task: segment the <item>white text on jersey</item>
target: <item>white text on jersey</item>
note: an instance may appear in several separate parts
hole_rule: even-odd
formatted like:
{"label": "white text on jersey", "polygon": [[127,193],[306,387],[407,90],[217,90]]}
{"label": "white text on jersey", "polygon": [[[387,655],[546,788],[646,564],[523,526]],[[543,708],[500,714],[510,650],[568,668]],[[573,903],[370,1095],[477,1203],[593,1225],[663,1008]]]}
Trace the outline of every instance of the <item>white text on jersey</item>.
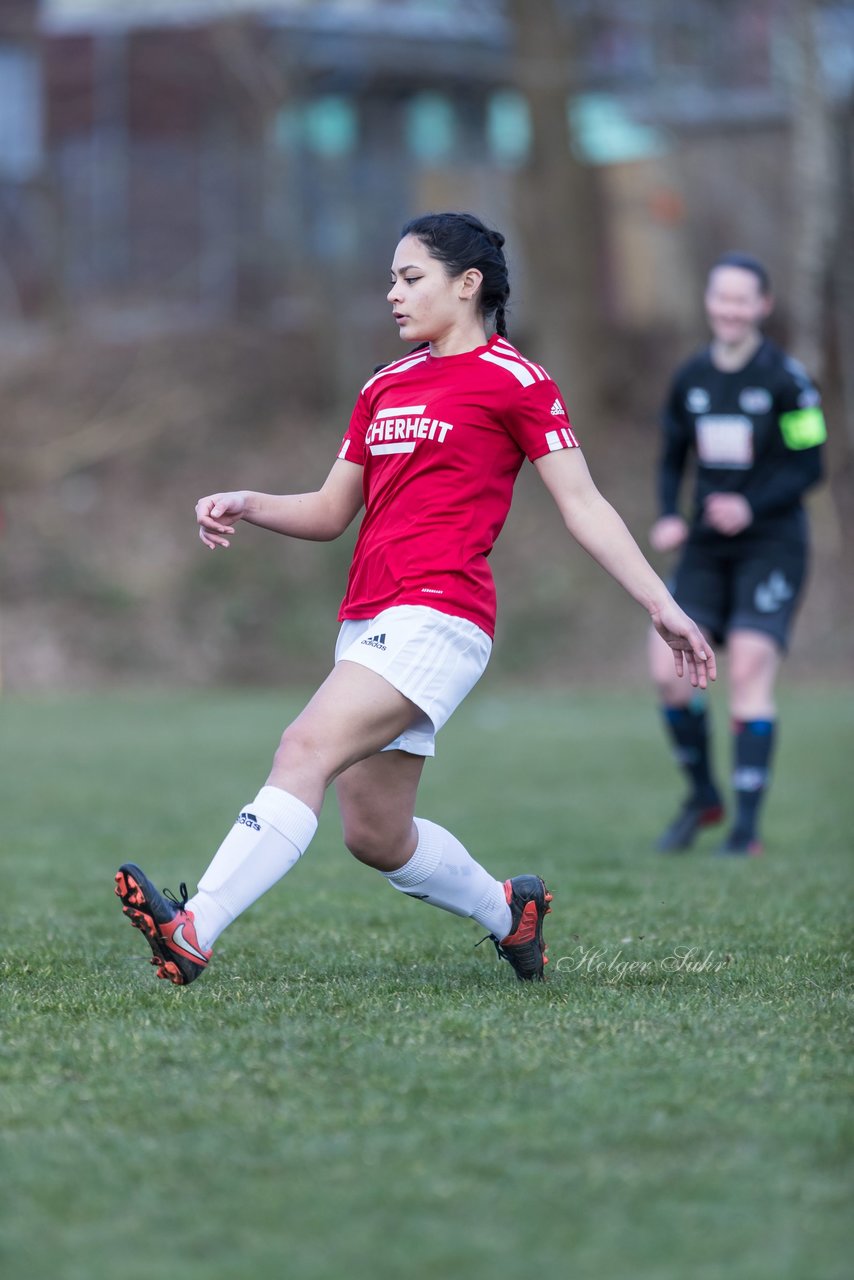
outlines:
{"label": "white text on jersey", "polygon": [[413,452],[417,439],[437,440],[441,444],[452,429],[454,425],[437,419],[422,416],[426,404],[381,410],[366,431],[365,444],[372,455]]}

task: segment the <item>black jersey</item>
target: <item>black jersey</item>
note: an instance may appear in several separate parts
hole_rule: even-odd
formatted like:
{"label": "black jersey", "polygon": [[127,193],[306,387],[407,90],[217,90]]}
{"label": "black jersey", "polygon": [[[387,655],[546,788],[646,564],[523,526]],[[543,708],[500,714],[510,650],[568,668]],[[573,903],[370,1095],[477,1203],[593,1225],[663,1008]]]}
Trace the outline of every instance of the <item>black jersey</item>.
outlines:
{"label": "black jersey", "polygon": [[713,492],[737,492],[747,500],[753,512],[752,533],[794,530],[803,524],[801,497],[822,475],[821,446],[827,436],[819,393],[803,367],[766,338],[749,361],[740,371],[722,371],[713,364],[709,347],[691,358],[676,372],[663,413],[664,442],[659,471],[659,494],[661,515],[678,514],[679,490],[689,456],[694,455],[696,470],[693,521],[695,534],[722,537],[703,524],[704,499]]}

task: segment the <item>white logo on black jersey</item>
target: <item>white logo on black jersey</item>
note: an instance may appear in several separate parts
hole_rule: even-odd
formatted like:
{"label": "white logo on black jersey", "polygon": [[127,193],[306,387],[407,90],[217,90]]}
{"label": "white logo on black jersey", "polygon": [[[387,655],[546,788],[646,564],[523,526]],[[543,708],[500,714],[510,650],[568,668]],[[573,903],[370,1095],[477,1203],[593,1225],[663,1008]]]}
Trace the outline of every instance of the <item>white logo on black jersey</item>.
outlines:
{"label": "white logo on black jersey", "polygon": [[805,367],[802,363],[791,356],[786,356],[783,362],[785,368],[802,387],[810,384],[810,380],[809,375]]}
{"label": "white logo on black jersey", "polygon": [[743,412],[750,414],[760,414],[768,412],[772,405],[772,395],[765,387],[744,387],[739,394],[739,406]]}
{"label": "white logo on black jersey", "polygon": [[688,409],[693,413],[704,413],[708,411],[710,404],[710,396],[706,389],[698,387],[693,387],[688,390],[686,397],[686,404]]}

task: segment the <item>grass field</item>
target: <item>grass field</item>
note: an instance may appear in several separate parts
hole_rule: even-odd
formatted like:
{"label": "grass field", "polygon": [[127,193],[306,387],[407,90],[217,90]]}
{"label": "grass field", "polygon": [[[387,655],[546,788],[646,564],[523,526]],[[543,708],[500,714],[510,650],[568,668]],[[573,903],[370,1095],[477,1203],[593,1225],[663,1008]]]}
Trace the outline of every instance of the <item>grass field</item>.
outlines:
{"label": "grass field", "polygon": [[838,1280],[850,1274],[850,1023],[846,1017],[854,727],[851,689],[785,690],[780,750],[762,860],[715,860],[711,833],[696,853],[673,861],[648,852],[678,793],[655,716],[643,694],[503,692],[486,681],[439,738],[439,757],[426,768],[421,812],[451,827],[498,876],[539,870],[554,891],[548,984],[522,987],[488,944],[476,950],[478,926],[406,900],[344,854],[333,800],[307,858],[223,937],[209,975],[187,990],[156,982],[143,939],[123,921],[111,878],[120,860],[138,860],[160,884],[192,886],[239,808],[261,785],[280,726],[299,704],[292,694],[137,695],[0,702],[2,821],[2,1272],[6,1280],[132,1280],[283,1276],[299,1280],[489,1280],[506,1275],[568,1276],[576,1280]]}

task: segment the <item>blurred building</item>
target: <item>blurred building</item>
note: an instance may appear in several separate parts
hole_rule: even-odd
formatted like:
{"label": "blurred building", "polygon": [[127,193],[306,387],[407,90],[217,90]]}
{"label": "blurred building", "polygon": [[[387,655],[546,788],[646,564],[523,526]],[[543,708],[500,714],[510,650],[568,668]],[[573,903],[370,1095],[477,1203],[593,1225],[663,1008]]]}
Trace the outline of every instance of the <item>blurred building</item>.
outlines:
{"label": "blurred building", "polygon": [[[332,308],[341,332],[383,322],[382,296],[391,233],[413,211],[447,206],[476,208],[500,225],[513,225],[513,191],[531,140],[524,99],[515,88],[512,29],[502,0],[241,0],[5,0],[0,10],[0,312],[15,318],[73,313],[133,324],[198,324],[248,311],[288,330],[325,326]],[[602,281],[613,321],[630,326],[683,318],[691,302],[674,244],[729,244],[735,197],[742,237],[783,268],[787,251],[782,228],[768,225],[767,209],[784,207],[787,105],[778,28],[783,0],[696,3],[568,0],[572,131],[578,151],[598,171],[607,244]]]}
{"label": "blurred building", "polygon": [[[400,353],[384,300],[394,230],[413,212],[436,207],[472,208],[509,232],[513,285],[512,336],[562,377],[560,359],[572,355],[566,380],[591,463],[601,461],[614,502],[638,531],[651,519],[650,426],[677,348],[701,334],[700,285],[710,257],[738,246],[766,257],[784,300],[810,292],[791,287],[794,211],[821,208],[820,187],[793,160],[793,137],[810,113],[793,88],[788,0],[275,0],[0,0],[0,493],[5,511],[0,587],[7,688],[49,688],[108,679],[206,681],[319,678],[317,638],[337,607],[349,549],[345,539],[319,558],[307,543],[267,556],[206,557],[186,528],[192,500],[229,477],[278,489],[323,473],[340,440],[340,415],[374,363]],[[503,544],[505,671],[535,670],[571,650],[601,668],[601,635],[613,631],[609,596],[595,590],[584,556],[568,567],[563,542],[542,539],[542,494],[523,484],[514,511],[518,536]],[[801,646],[816,665],[838,670],[851,615],[848,569],[830,516],[816,523],[816,589]],[[854,5],[802,0],[819,19],[822,86],[836,102],[851,93]],[[623,651],[608,658],[608,677],[637,670],[640,647],[621,627]],[[846,277],[842,251],[832,254],[834,284],[842,297]],[[846,332],[841,311],[836,350],[850,353]]]}

